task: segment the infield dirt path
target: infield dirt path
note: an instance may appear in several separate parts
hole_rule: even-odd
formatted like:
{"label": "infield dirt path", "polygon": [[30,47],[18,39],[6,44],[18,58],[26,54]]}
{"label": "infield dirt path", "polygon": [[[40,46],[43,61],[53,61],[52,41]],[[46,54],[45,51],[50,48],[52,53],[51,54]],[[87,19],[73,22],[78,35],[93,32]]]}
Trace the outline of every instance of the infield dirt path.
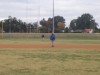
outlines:
{"label": "infield dirt path", "polygon": [[[39,49],[44,48],[52,48],[50,44],[0,44],[0,48],[17,48],[30,49],[41,48]],[[63,48],[70,49],[74,49],[72,48],[77,49],[95,49],[100,50],[100,44],[63,44],[65,45],[61,44],[61,45],[56,44],[54,48],[56,48],[60,49],[58,48],[63,49]]]}

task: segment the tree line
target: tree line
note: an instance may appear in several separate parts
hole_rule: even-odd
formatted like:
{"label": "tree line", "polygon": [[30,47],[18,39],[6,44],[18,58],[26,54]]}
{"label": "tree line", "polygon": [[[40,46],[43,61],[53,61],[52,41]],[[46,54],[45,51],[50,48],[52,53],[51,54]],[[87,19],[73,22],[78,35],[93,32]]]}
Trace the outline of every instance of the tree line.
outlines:
{"label": "tree line", "polygon": [[[91,14],[87,13],[86,13],[84,14],[83,14],[79,17],[76,19],[71,20],[70,25],[69,23],[69,27],[66,27],[65,23],[65,19],[61,16],[56,16],[52,18],[48,18],[46,21],[45,18],[44,18],[38,22],[28,23],[21,21],[23,20],[18,19],[15,17],[13,17],[9,16],[8,19],[4,19],[3,21],[0,21],[0,32],[1,30],[1,33],[3,28],[3,32],[7,33],[11,32],[12,33],[37,33],[35,32],[42,33],[48,33],[52,32],[53,26],[53,18],[54,20],[55,33],[60,33],[67,32],[65,33],[77,30],[92,29],[96,32],[100,32],[100,29],[98,29],[98,25],[95,20],[93,16]],[[38,25],[39,24],[41,25]]]}

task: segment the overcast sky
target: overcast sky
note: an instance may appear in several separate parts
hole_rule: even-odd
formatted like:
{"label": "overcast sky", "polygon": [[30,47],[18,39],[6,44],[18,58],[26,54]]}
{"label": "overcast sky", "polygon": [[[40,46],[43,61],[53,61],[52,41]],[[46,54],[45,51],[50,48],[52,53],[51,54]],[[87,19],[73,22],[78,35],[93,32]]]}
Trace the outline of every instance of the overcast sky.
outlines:
{"label": "overcast sky", "polygon": [[[53,6],[53,0],[0,0],[0,20],[7,18],[9,17],[7,16],[17,17],[18,19],[22,19],[23,21],[30,22],[34,22],[40,19],[41,20],[42,18],[49,19],[47,18],[52,17],[53,13],[52,11],[53,9],[52,10]],[[100,0],[54,0],[55,2],[55,16],[59,15],[64,17],[66,21],[66,25],[68,26],[69,25],[71,20],[74,19],[75,19],[85,13],[91,13],[89,14],[93,15],[94,18],[99,25],[100,25]]]}

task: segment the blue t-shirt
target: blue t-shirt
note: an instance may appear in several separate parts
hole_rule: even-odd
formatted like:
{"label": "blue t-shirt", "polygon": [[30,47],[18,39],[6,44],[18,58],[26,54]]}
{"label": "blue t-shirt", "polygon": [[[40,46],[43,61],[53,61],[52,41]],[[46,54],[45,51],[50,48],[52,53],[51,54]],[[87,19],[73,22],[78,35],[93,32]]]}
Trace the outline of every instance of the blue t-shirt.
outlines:
{"label": "blue t-shirt", "polygon": [[55,40],[55,36],[56,35],[52,34],[51,33],[50,40],[54,40],[53,41]]}

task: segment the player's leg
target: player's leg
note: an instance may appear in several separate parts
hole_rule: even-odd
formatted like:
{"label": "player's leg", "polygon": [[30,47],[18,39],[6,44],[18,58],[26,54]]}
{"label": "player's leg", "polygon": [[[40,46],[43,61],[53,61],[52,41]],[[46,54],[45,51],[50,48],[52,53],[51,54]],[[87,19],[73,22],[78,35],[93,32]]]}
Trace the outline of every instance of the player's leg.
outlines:
{"label": "player's leg", "polygon": [[54,40],[52,40],[52,47],[54,47]]}

